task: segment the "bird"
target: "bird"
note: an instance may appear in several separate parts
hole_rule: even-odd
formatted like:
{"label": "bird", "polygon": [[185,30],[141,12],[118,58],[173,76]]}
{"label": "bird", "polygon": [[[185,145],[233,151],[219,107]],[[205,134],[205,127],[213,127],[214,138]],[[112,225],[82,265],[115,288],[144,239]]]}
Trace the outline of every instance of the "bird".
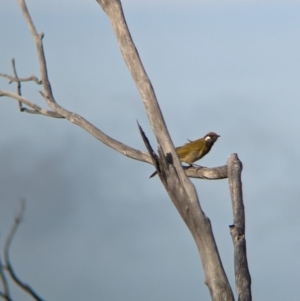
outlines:
{"label": "bird", "polygon": [[[220,136],[214,132],[210,132],[207,134],[202,138],[198,139],[194,141],[191,141],[187,143],[182,146],[178,147],[175,148],[177,154],[181,162],[187,163],[190,166],[194,167],[194,162],[197,161],[205,156],[211,149],[214,144]],[[154,177],[157,173],[157,171],[156,171],[152,174],[151,174],[149,178],[150,178]]]}

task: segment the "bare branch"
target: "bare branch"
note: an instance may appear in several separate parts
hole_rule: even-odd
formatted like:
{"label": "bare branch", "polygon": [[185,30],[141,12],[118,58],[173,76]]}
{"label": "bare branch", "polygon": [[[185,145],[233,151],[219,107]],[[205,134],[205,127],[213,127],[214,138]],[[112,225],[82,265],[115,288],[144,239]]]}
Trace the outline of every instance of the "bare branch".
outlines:
{"label": "bare branch", "polygon": [[171,153],[174,159],[173,163],[176,169],[180,170],[179,172],[184,179],[185,175],[181,167],[181,163],[175,154],[175,149],[169,134],[162,114],[153,88],[150,80],[144,68],[126,23],[120,0],[96,0],[108,16],[111,23],[122,53],[124,60],[126,63],[133,79],[141,96],[152,128],[160,146],[161,146],[165,153]]}
{"label": "bare branch", "polygon": [[[14,80],[17,81],[17,94],[20,96],[22,96],[21,89],[21,81],[18,77],[15,64],[15,60],[13,58],[12,61],[12,65],[13,71],[15,78]],[[22,112],[30,113],[34,114],[38,114],[39,112],[36,110],[31,110],[27,108],[24,108],[21,101],[18,101],[19,106],[19,110]],[[37,78],[36,77],[32,77],[30,78],[35,78],[37,81]],[[47,116],[49,116],[48,114]]]}
{"label": "bare branch", "polygon": [[[13,57],[12,61],[12,65],[13,71],[15,78],[15,79],[17,82],[17,94],[20,96],[22,96],[21,89],[21,83],[19,79],[18,78],[17,72],[16,70],[15,61]],[[24,109],[22,105],[22,102],[20,101],[18,101],[19,109],[21,112],[25,110]],[[33,110],[29,110],[27,111],[31,111]],[[10,83],[12,82],[11,80]]]}
{"label": "bare branch", "polygon": [[[44,80],[40,81],[34,76],[26,78],[18,78],[16,71],[14,59],[12,62],[15,78],[2,73],[1,75],[18,83],[18,94],[15,94],[9,91],[0,91],[0,96],[7,96],[27,105],[33,109],[32,111],[22,107],[21,110],[36,114],[41,114],[49,117],[60,118],[65,118],[86,130],[96,138],[108,146],[129,157],[138,160],[152,164],[150,157],[143,152],[134,149],[109,137],[102,132],[79,115],[68,111],[61,106],[57,105],[52,94],[51,86],[48,77],[45,57],[42,42],[43,34],[38,34],[31,18],[24,0],[19,0],[19,4],[25,19],[33,36],[37,49],[40,65],[41,76]],[[31,101],[21,96],[21,93],[19,85],[21,81],[26,81],[28,80],[32,80],[39,84],[44,83],[45,92],[39,91],[53,111],[50,111],[40,107]],[[227,177],[226,165],[225,167],[196,169],[190,168],[186,170],[187,175],[194,178],[211,179],[222,179]],[[153,89],[140,61],[136,50],[132,40],[131,41],[131,46],[135,49],[135,54],[138,58],[137,70],[135,70],[135,75],[142,69],[146,84],[151,91],[149,92],[156,102],[156,110],[160,111]],[[127,32],[130,36],[124,17],[123,22],[126,26]],[[126,61],[130,67],[131,66],[130,61]]]}
{"label": "bare branch", "polygon": [[50,107],[55,112],[48,111],[41,108],[32,102],[18,95],[8,91],[0,91],[0,96],[8,96],[24,103],[38,112],[44,115],[59,118],[65,118],[87,131],[100,141],[124,155],[136,160],[151,163],[151,159],[148,154],[130,147],[108,136],[101,131],[81,116],[65,109],[57,104],[53,96],[49,79],[48,80],[46,61],[44,53],[42,40],[43,34],[38,34],[29,13],[24,0],[18,0],[23,14],[35,42],[37,50],[40,67],[40,72],[43,83],[44,91],[40,91],[40,93]]}
{"label": "bare branch", "polygon": [[[37,78],[37,77],[33,75],[28,77],[23,78],[19,78],[16,73],[17,72],[14,72],[14,76],[10,76],[10,75],[4,73],[0,73],[0,75],[1,77],[9,79],[9,84],[11,84],[13,82],[25,82],[34,81],[36,84],[41,85],[42,83],[42,81]],[[15,61],[16,60],[12,59],[12,64],[13,70],[17,70],[15,68]]]}
{"label": "bare branch", "polygon": [[[3,90],[0,90],[0,96],[6,96],[21,102],[32,108],[36,111],[36,114],[41,114],[49,117],[58,118],[66,118],[71,122],[79,126],[88,132],[100,141],[122,154],[133,159],[141,161],[146,163],[153,164],[150,156],[146,153],[139,150],[135,149],[116,140],[108,136],[88,121],[81,116],[75,113],[68,111],[56,103],[55,106],[57,112],[51,111],[45,109],[40,107],[27,99],[12,92]],[[190,168],[186,169],[187,176],[195,178],[204,179],[222,179],[227,178],[227,169],[226,165],[221,167],[196,169],[198,168]],[[45,96],[41,91],[41,93],[45,98]]]}
{"label": "bare branch", "polygon": [[223,267],[214,238],[210,221],[205,215],[198,204],[191,202],[179,178],[176,170],[172,164],[173,158],[171,154],[164,155],[163,151],[159,147],[159,158],[154,152],[145,134],[139,125],[140,132],[144,142],[152,159],[155,164],[159,176],[175,206],[191,232],[196,242],[202,262],[206,278],[205,282],[209,288],[211,296],[213,301],[220,301],[222,300],[233,301],[234,297]]}
{"label": "bare branch", "polygon": [[55,102],[55,100],[53,96],[51,86],[48,77],[46,62],[45,56],[44,53],[42,40],[44,36],[44,34],[43,33],[39,34],[37,32],[33,22],[28,11],[26,4],[24,0],[18,0],[22,12],[27,24],[34,39],[36,45],[38,56],[39,63],[40,67],[40,73],[45,93],[50,102],[56,103]]}
{"label": "bare branch", "polygon": [[38,301],[43,301],[43,299],[37,295],[37,293],[28,285],[24,283],[18,278],[10,261],[9,254],[9,249],[13,238],[21,222],[24,212],[25,206],[25,202],[23,199],[21,202],[21,208],[19,214],[16,216],[14,224],[12,227],[7,239],[4,245],[4,259],[7,271],[17,285],[21,287],[21,289],[28,293],[32,298]]}
{"label": "bare branch", "polygon": [[138,122],[137,120],[138,127],[143,140],[146,147],[154,165],[157,171],[158,169],[159,171],[159,161],[157,156],[153,150],[150,144],[148,139],[145,134]]}
{"label": "bare branch", "polygon": [[[21,82],[24,81],[34,81],[38,84],[42,84],[41,83],[35,76],[33,76],[26,78],[20,79],[17,74],[15,63],[15,61],[16,60],[12,59],[12,67],[14,75],[14,77],[10,76],[6,74],[0,74],[2,77],[10,79],[9,84],[13,82],[16,82],[17,84],[17,95],[22,96],[21,89]],[[41,112],[35,109],[33,110],[26,108],[23,107],[21,101],[18,101],[20,111],[23,112],[34,114],[43,114],[41,113]],[[44,114],[43,115],[54,117],[48,114]]]}
{"label": "bare branch", "polygon": [[[68,111],[62,107],[57,104],[52,93],[50,82],[48,77],[47,70],[45,55],[44,53],[42,40],[44,36],[43,34],[38,34],[30,15],[24,0],[18,0],[20,6],[24,17],[36,44],[40,68],[40,73],[44,88],[44,92],[40,91],[41,94],[44,98],[52,110],[91,133],[94,137],[103,142],[103,143],[125,155],[135,159],[149,163],[151,163],[150,157],[146,154],[140,151],[136,150],[117,141],[113,139],[106,135],[82,117],[74,113]],[[146,78],[145,81],[148,86],[147,91],[152,97],[154,94],[154,98],[157,103],[152,86],[148,78]],[[161,128],[160,131],[167,132],[158,104],[156,106],[156,110],[158,110],[164,127],[164,129]],[[168,143],[172,143],[168,134],[167,135]],[[181,166],[179,161],[177,158],[177,165]],[[140,60],[138,66],[142,66]],[[146,74],[143,68],[142,74]],[[174,147],[173,150],[175,152]]]}
{"label": "bare branch", "polygon": [[4,299],[8,301],[12,301],[10,294],[10,292],[8,282],[5,275],[3,267],[2,261],[0,258],[0,278],[3,284],[3,288],[4,292],[0,292],[0,296]]}
{"label": "bare branch", "polygon": [[7,301],[14,301],[11,299],[6,295],[4,294],[6,293],[0,292],[0,297]]}
{"label": "bare branch", "polygon": [[185,171],[188,177],[201,179],[212,180],[223,179],[227,178],[227,165],[225,165],[223,166],[211,168],[204,167],[200,169],[196,167],[194,167],[184,166],[183,168]]}
{"label": "bare branch", "polygon": [[251,278],[248,266],[247,257],[246,247],[245,230],[245,216],[243,200],[241,175],[242,169],[242,164],[237,155],[238,154],[232,154],[229,158],[227,163],[228,167],[228,176],[231,195],[232,203],[234,224],[230,226],[230,234],[231,234],[234,246],[234,254],[235,274],[236,288],[238,295],[238,301],[252,301],[251,288]]}
{"label": "bare branch", "polygon": [[[198,167],[182,166],[186,173],[188,177],[204,179],[212,180],[221,179],[227,178],[227,165],[218,167],[214,168],[211,168],[203,167],[199,169]],[[138,122],[137,121],[139,130],[149,154],[156,169],[160,173],[163,169],[160,168],[160,162],[159,158],[153,150],[151,145],[150,145],[149,141]]]}
{"label": "bare branch", "polygon": [[64,117],[55,112],[51,111],[45,109],[40,107],[34,103],[23,97],[15,93],[9,91],[1,90],[0,91],[0,97],[5,96],[16,100],[19,102],[21,102],[34,109],[35,110],[32,110],[28,113],[37,114],[41,114],[49,117],[58,118],[64,118]]}
{"label": "bare branch", "polygon": [[5,78],[9,79],[9,84],[11,84],[13,82],[25,82],[34,81],[36,84],[41,85],[42,83],[42,81],[38,80],[39,79],[35,76],[32,76],[34,75],[24,78],[18,78],[2,73],[0,73],[0,76]]}

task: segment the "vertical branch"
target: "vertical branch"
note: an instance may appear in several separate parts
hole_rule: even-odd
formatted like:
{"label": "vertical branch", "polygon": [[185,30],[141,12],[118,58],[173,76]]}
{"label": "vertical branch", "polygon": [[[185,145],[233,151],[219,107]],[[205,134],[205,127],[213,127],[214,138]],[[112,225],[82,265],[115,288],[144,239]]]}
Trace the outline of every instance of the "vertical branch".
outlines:
{"label": "vertical branch", "polygon": [[[12,67],[14,75],[15,79],[16,77],[17,83],[17,94],[20,96],[22,96],[21,91],[21,83],[18,79],[18,77],[15,65],[15,60],[13,57],[12,62]],[[19,109],[22,113],[23,110],[22,103],[21,101],[18,101]]]}
{"label": "vertical branch", "polygon": [[[22,79],[19,79],[18,75],[17,74],[15,62],[15,60],[13,57],[12,62],[12,66],[14,77],[14,81],[18,82],[17,83],[17,94],[21,97],[22,97],[21,88],[21,83]],[[25,112],[29,113],[38,114],[39,112],[40,111],[28,109],[23,107],[22,102],[23,101],[18,100],[19,109],[21,112]]]}
{"label": "vertical branch", "polygon": [[42,82],[44,89],[44,93],[49,101],[55,103],[55,100],[53,96],[50,82],[48,78],[47,67],[44,52],[42,40],[44,36],[44,33],[38,34],[33,22],[31,18],[25,2],[25,0],[18,0],[21,10],[32,35],[34,39],[37,49],[38,56],[40,69],[40,73]]}
{"label": "vertical branch", "polygon": [[151,157],[155,165],[159,165],[160,171],[159,176],[169,195],[182,218],[190,230],[198,248],[205,275],[205,283],[208,287],[213,301],[233,301],[234,297],[220,258],[209,218],[207,218],[203,211],[198,208],[197,203],[189,203],[189,199],[179,180],[179,178],[174,175],[174,170],[171,166],[170,161],[172,159],[164,155],[159,147],[159,158],[154,152],[150,144],[148,139],[140,126],[139,127],[140,133]]}
{"label": "vertical branch", "polygon": [[227,163],[228,167],[228,176],[231,195],[233,212],[233,219],[234,223],[230,227],[230,234],[231,234],[234,246],[234,254],[235,276],[236,288],[238,296],[239,301],[252,301],[251,288],[251,278],[248,266],[247,257],[246,247],[245,230],[245,216],[243,200],[242,187],[241,175],[242,169],[242,164],[237,155],[238,154],[232,154],[229,158]]}

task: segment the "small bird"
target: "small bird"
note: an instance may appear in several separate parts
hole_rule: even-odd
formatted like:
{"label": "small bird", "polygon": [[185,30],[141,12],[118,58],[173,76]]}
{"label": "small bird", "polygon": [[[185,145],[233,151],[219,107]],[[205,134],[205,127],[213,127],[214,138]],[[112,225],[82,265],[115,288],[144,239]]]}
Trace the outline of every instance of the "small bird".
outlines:
{"label": "small bird", "polygon": [[[211,149],[214,144],[220,136],[214,132],[209,132],[209,133],[204,136],[204,137],[194,141],[191,141],[182,146],[178,147],[175,149],[180,161],[189,164],[190,166],[194,166],[193,163],[198,160],[205,156]],[[150,177],[150,178],[154,177],[157,173],[157,171],[155,171]]]}

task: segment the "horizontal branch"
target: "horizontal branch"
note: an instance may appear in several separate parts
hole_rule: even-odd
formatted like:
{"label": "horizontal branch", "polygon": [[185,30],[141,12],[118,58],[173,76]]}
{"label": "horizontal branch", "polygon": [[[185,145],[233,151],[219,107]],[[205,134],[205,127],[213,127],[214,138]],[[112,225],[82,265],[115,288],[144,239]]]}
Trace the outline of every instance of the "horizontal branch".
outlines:
{"label": "horizontal branch", "polygon": [[[58,118],[64,118],[84,129],[92,135],[98,140],[122,154],[133,159],[141,161],[146,163],[153,164],[152,160],[148,154],[139,150],[135,149],[116,140],[110,137],[103,132],[81,116],[75,113],[69,111],[62,107],[56,103],[51,103],[51,105],[55,111],[50,111],[40,107],[31,101],[17,94],[10,91],[0,90],[0,97],[5,96],[16,100],[21,102],[35,110],[37,114],[41,114],[49,117]],[[227,178],[227,165],[219,167],[213,168],[205,168],[183,167],[187,175],[188,176],[193,178],[206,179],[212,180],[215,179],[222,179]],[[45,99],[47,97],[41,93]]]}
{"label": "horizontal branch", "polygon": [[42,83],[42,81],[37,78],[38,77],[32,75],[32,76],[24,78],[20,78],[16,77],[18,78],[2,73],[0,73],[0,75],[1,77],[9,79],[9,84],[11,84],[13,82],[25,82],[34,81],[36,84],[41,85]]}
{"label": "horizontal branch", "polygon": [[228,176],[227,169],[227,165],[225,165],[223,166],[211,168],[203,167],[199,169],[198,167],[184,167],[184,169],[187,175],[192,178],[197,178],[210,180],[223,179],[227,178]]}

